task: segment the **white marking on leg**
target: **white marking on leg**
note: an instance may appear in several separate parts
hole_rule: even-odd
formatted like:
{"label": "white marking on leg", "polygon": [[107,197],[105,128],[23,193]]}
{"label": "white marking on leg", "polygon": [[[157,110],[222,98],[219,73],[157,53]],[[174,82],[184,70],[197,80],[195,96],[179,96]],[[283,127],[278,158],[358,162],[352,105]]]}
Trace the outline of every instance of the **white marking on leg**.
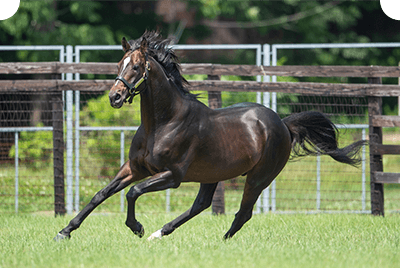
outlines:
{"label": "white marking on leg", "polygon": [[150,241],[151,241],[157,238],[159,239],[163,238],[162,237],[161,229],[155,232],[150,236],[149,236],[147,240]]}

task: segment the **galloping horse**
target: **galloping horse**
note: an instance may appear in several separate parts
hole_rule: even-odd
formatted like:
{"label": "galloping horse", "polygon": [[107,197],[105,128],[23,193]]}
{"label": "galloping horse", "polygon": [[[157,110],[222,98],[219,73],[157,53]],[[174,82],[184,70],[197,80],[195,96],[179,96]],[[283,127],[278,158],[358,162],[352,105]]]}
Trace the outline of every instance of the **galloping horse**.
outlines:
{"label": "galloping horse", "polygon": [[261,105],[252,103],[240,103],[226,108],[213,110],[198,101],[195,96],[189,92],[186,86],[187,82],[181,75],[177,56],[169,46],[171,41],[162,39],[158,32],[146,32],[139,39],[128,41],[122,38],[122,46],[125,54],[118,64],[118,75],[109,93],[110,105],[115,108],[121,108],[125,102],[131,102],[134,95],[140,95],[141,115],[141,124],[132,141],[129,153],[129,159],[120,169],[112,181],[95,195],[87,206],[56,236],[55,241],[70,237],[70,233],[79,227],[86,217],[100,204],[109,197],[136,181],[147,179],[131,187],[126,196],[128,202],[126,225],[139,237],[144,236],[144,228],[135,218],[135,204],[138,197],[146,193],[179,187],[182,182],[200,182],[200,190],[191,208],[150,236],[149,239],[158,238],[170,234],[177,228],[210,206],[218,182],[226,180],[242,175],[247,175],[242,200],[231,227],[224,236],[225,239],[231,238],[252,216],[253,207],[262,191],[271,183],[284,167],[293,151],[293,156],[325,154],[340,162],[355,165],[361,162],[357,154],[365,141],[359,141],[340,149],[337,144],[336,129],[333,123],[322,114],[317,112],[305,112],[292,115],[281,120],[275,112]]}

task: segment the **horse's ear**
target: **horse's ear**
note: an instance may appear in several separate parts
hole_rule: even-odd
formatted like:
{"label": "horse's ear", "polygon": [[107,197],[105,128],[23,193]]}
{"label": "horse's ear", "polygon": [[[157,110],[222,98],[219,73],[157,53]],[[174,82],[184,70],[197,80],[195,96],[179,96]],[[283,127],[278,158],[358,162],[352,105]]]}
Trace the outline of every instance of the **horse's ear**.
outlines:
{"label": "horse's ear", "polygon": [[131,50],[131,46],[128,41],[127,41],[125,37],[122,38],[122,43],[123,51],[126,52],[130,51]]}
{"label": "horse's ear", "polygon": [[145,56],[145,55],[147,51],[148,46],[148,42],[146,38],[144,37],[143,36],[140,47],[140,51],[143,56]]}

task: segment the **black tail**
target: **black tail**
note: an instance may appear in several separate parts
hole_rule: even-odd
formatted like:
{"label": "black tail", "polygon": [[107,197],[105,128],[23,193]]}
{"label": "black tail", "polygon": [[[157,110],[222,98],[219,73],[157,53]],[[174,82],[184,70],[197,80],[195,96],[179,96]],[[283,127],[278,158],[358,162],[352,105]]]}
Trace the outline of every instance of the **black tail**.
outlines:
{"label": "black tail", "polygon": [[282,120],[286,125],[291,133],[292,141],[292,145],[294,156],[318,155],[316,154],[328,155],[337,161],[355,166],[359,165],[361,161],[359,156],[359,152],[363,145],[367,142],[363,140],[358,141],[343,148],[338,148],[337,137],[337,133],[338,131],[334,124],[325,116],[321,113],[317,112],[302,112],[287,117]]}

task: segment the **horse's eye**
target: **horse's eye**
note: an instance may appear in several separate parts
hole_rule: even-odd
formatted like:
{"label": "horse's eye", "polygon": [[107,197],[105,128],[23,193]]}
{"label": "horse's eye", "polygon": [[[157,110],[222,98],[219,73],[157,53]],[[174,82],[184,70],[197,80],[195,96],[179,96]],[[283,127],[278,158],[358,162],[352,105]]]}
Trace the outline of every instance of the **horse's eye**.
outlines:
{"label": "horse's eye", "polygon": [[135,65],[131,68],[134,70],[138,70],[139,68],[139,66],[137,65]]}

